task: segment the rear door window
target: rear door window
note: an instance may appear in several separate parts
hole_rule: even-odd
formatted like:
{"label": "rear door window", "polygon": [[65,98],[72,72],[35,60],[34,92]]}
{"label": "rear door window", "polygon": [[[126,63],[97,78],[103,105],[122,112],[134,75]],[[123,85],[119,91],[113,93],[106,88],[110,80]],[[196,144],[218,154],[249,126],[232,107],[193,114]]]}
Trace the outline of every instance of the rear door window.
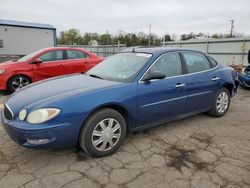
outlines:
{"label": "rear door window", "polygon": [[203,54],[196,52],[182,52],[183,56],[185,60],[188,72],[189,73],[194,73],[203,71],[211,69],[211,67],[210,63],[207,58]]}
{"label": "rear door window", "polygon": [[86,54],[82,52],[75,50],[67,50],[67,58],[70,59],[82,59],[90,57]]}
{"label": "rear door window", "polygon": [[211,66],[212,68],[216,67],[218,64],[215,60],[208,56],[209,62],[210,60]]}

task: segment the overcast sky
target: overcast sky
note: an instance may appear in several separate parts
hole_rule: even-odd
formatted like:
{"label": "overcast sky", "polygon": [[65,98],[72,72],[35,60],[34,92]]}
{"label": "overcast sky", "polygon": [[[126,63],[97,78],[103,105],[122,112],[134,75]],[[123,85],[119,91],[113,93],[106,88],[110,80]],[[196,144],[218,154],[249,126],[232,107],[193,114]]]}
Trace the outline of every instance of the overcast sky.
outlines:
{"label": "overcast sky", "polygon": [[0,0],[0,19],[6,19],[31,22],[46,23],[53,25],[59,31],[75,28],[79,29],[81,33],[90,32],[105,33],[107,29],[109,33],[116,34],[118,30],[122,30],[126,32],[138,32],[142,31],[147,32],[150,24],[152,25],[152,32],[159,35],[176,33],[178,35],[182,33],[196,32],[223,33],[229,33],[230,29],[230,19],[235,19],[235,31],[239,33],[250,34],[250,0],[161,0],[74,0]]}

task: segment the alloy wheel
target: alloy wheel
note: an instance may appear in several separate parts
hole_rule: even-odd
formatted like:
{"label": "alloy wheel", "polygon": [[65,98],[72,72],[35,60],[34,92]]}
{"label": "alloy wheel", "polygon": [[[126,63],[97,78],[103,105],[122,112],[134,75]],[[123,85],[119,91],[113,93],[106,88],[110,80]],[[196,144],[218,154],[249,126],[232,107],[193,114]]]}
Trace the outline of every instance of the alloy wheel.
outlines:
{"label": "alloy wheel", "polygon": [[11,84],[13,89],[16,90],[21,88],[29,84],[30,84],[30,82],[28,78],[27,77],[19,76],[17,77],[13,80]]}
{"label": "alloy wheel", "polygon": [[229,98],[228,94],[224,91],[222,91],[218,96],[217,98],[216,105],[217,110],[219,113],[223,113],[227,110],[229,102]]}

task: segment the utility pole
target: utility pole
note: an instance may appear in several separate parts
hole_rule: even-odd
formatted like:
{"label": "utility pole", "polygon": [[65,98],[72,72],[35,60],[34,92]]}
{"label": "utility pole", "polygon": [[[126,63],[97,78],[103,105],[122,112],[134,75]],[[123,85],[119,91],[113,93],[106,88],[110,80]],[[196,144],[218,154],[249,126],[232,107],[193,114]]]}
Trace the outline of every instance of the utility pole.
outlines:
{"label": "utility pole", "polygon": [[166,35],[164,34],[163,39],[163,47],[165,47],[165,46],[166,37],[165,39]]}
{"label": "utility pole", "polygon": [[106,34],[107,46],[108,44],[108,38],[109,34],[107,29]]}
{"label": "utility pole", "polygon": [[234,25],[235,20],[231,19],[233,20],[230,20],[231,27],[230,32],[230,37],[232,38],[233,37],[233,33]]}
{"label": "utility pole", "polygon": [[149,47],[151,44],[151,23],[149,26]]}

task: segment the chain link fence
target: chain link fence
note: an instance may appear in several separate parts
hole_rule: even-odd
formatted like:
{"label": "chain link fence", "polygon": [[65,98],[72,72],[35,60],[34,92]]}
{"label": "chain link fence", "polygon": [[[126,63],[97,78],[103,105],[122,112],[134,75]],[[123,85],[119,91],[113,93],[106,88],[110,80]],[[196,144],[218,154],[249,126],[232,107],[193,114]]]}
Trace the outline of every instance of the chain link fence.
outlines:
{"label": "chain link fence", "polygon": [[71,47],[82,48],[95,54],[102,57],[106,57],[117,53],[125,49],[126,49],[126,45],[122,44],[118,45],[100,45],[96,46],[86,45],[56,45],[59,47]]}

